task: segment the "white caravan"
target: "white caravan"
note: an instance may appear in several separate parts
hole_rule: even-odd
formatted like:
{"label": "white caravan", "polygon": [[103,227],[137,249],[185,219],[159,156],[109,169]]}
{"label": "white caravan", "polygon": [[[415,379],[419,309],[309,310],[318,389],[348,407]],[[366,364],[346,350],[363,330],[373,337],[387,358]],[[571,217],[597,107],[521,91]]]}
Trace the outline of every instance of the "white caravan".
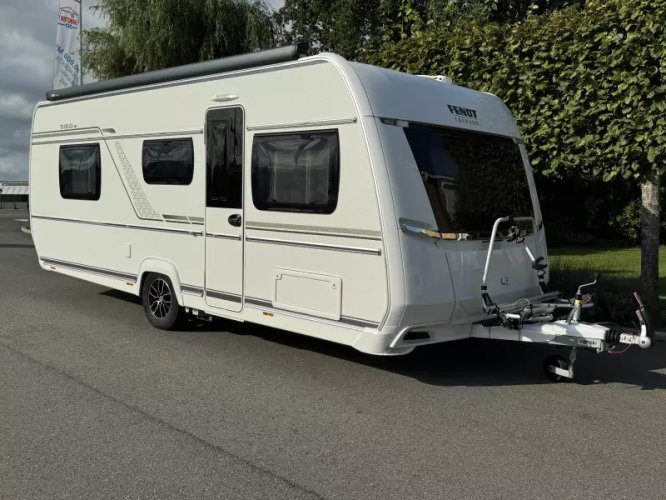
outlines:
{"label": "white caravan", "polygon": [[[572,378],[576,347],[605,351],[621,343],[649,347],[653,334],[645,320],[639,332],[626,332],[580,322],[581,292],[570,302],[541,291],[548,279],[545,231],[526,150],[510,111],[496,96],[457,86],[444,77],[415,76],[349,61],[328,52],[304,58],[299,45],[53,91],[34,110],[30,157],[31,227],[41,267],[141,296],[149,322],[161,329],[175,328],[186,314],[253,322],[345,344],[369,354],[402,355],[421,345],[472,337],[546,343],[571,347],[571,357],[548,360],[547,371],[552,378]],[[561,308],[569,309],[567,319],[556,320]]]}

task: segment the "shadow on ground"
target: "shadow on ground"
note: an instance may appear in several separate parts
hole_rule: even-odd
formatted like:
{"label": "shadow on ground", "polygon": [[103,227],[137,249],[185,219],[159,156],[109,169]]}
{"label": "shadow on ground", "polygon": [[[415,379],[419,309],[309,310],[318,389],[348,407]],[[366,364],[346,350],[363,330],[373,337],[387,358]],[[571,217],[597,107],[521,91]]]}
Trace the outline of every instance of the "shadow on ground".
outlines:
{"label": "shadow on ground", "polygon": [[[194,336],[215,333],[222,335],[252,336],[271,343],[308,351],[412,378],[426,384],[438,386],[497,386],[553,383],[546,379],[542,365],[544,357],[554,353],[568,356],[568,349],[548,346],[513,342],[472,339],[421,347],[406,356],[372,356],[357,351],[350,347],[314,338],[254,324],[215,319],[210,323],[192,319],[178,335]],[[579,353],[576,368],[576,384],[584,385],[618,383],[633,385],[645,390],[666,389],[666,374],[655,371],[666,368],[666,342],[657,342],[655,347],[645,351],[635,347],[620,355],[601,354],[585,351]],[[142,308],[139,297],[109,289],[101,294],[111,298],[124,300]]]}

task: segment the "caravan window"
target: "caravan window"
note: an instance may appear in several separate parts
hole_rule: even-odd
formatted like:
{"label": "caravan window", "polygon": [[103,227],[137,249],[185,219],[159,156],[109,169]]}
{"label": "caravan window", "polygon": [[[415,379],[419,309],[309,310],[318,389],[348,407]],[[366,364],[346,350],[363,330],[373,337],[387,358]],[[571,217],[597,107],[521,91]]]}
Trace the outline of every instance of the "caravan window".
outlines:
{"label": "caravan window", "polygon": [[252,152],[252,191],[254,205],[261,210],[290,211],[329,214],[335,210],[337,204],[339,184],[339,143],[337,130],[280,134],[258,135],[254,138]]}
{"label": "caravan window", "polygon": [[144,181],[148,184],[188,185],[192,182],[194,167],[194,159],[192,139],[152,140],[143,141],[142,156],[142,164]]}
{"label": "caravan window", "polygon": [[[468,239],[488,237],[495,219],[508,215],[518,216],[534,216],[526,173],[518,145],[511,139],[480,133],[416,124],[411,124],[403,129],[415,160],[434,214],[439,231],[447,233],[463,233]],[[520,227],[532,232],[532,225],[528,223],[524,227]]]}
{"label": "caravan window", "polygon": [[101,172],[100,149],[98,144],[88,144],[86,145],[76,145],[60,146],[59,155],[59,180],[61,197],[68,199],[95,200],[100,199],[101,183]]}

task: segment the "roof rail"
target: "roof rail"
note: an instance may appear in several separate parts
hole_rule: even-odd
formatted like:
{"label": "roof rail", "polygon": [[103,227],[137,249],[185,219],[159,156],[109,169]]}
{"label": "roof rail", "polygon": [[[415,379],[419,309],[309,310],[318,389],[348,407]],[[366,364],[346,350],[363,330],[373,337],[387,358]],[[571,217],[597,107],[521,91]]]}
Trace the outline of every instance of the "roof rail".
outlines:
{"label": "roof rail", "polygon": [[293,45],[244,54],[226,57],[204,62],[200,62],[153,71],[77,86],[49,91],[46,95],[47,101],[55,101],[101,93],[190,78],[273,64],[295,60],[307,53],[309,47],[305,41]]}

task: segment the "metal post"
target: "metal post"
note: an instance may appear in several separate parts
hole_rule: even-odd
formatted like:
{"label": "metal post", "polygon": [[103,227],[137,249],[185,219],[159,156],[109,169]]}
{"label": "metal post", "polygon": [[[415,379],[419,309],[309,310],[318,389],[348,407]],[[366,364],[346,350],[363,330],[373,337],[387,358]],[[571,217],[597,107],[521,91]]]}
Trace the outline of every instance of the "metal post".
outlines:
{"label": "metal post", "polygon": [[79,56],[80,62],[79,64],[80,68],[80,78],[79,85],[83,85],[83,0],[80,0],[80,18],[79,23],[80,35],[79,33],[80,39],[79,41],[80,45],[80,52]]}

